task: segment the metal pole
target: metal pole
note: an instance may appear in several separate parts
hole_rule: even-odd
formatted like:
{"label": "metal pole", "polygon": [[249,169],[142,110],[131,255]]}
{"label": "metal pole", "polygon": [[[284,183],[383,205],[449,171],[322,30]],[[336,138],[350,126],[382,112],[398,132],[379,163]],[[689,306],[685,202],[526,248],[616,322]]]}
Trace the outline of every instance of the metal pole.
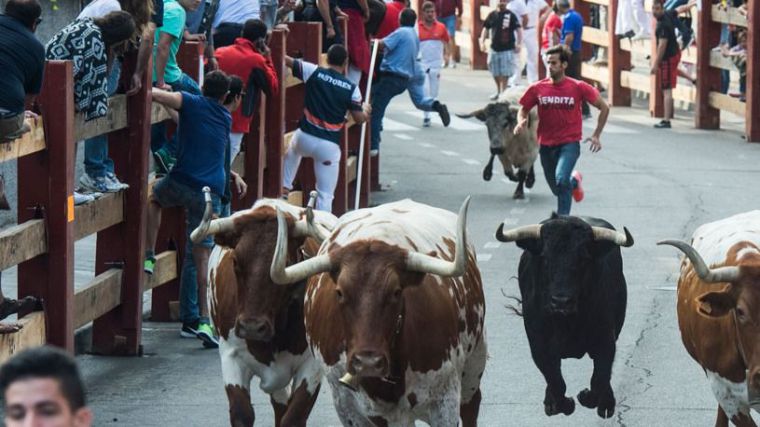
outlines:
{"label": "metal pole", "polygon": [[[361,131],[358,163],[356,179],[355,210],[359,209],[362,180],[363,166],[367,122],[365,121],[362,125]],[[366,93],[364,98],[366,103],[370,103],[370,97],[376,59],[379,43],[375,41],[372,51]]]}

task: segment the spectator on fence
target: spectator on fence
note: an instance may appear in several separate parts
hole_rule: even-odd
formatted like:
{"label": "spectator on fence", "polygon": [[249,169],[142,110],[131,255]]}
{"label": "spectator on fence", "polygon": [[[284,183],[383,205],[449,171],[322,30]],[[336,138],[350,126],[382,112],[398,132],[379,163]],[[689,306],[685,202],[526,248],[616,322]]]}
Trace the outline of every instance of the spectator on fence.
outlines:
{"label": "spectator on fence", "polygon": [[463,13],[463,7],[462,0],[434,0],[436,8],[437,20],[446,26],[449,36],[449,45],[448,54],[444,60],[444,67],[454,67],[459,58],[455,57],[457,51],[457,47],[455,37],[456,29],[458,21],[461,22],[461,17]]}
{"label": "spectator on fence", "polygon": [[[573,9],[571,9],[569,0],[557,0],[557,6],[560,15],[564,15],[564,19],[561,34],[561,43],[569,47],[572,53],[566,72],[566,75],[574,79],[578,80],[582,79],[581,72],[582,56],[581,52],[582,44],[582,34],[584,23],[583,19],[580,14]],[[584,119],[591,117],[590,110],[588,104],[584,101],[582,104],[582,115]]]}
{"label": "spectator on fence", "polygon": [[[117,192],[125,189],[129,186],[119,181],[114,172],[114,164],[108,155],[108,142],[107,135],[103,134],[85,140],[84,147],[84,166],[85,172],[80,178],[79,183],[82,189],[89,192],[97,192],[102,193]],[[134,19],[138,34],[142,34],[150,21],[152,13],[152,4],[143,0],[94,0],[83,9],[77,19],[89,18],[94,19],[103,17],[111,12],[122,10],[129,13]],[[113,57],[107,81],[107,97],[115,94],[118,86],[121,72],[121,62],[119,57]],[[142,72],[137,79],[132,78],[130,92],[133,93],[134,87],[140,88]],[[140,43],[150,43],[144,37]]]}
{"label": "spectator on fence", "polygon": [[616,34],[621,37],[631,38],[631,40],[646,40],[651,38],[650,29],[650,24],[651,20],[649,14],[645,11],[644,0],[619,0],[616,18]]}
{"label": "spectator on fence", "polygon": [[242,33],[244,23],[251,19],[260,19],[260,4],[259,0],[219,0],[218,8],[213,19],[213,44],[216,49],[231,45]]}
{"label": "spectator on fence", "polygon": [[658,123],[653,126],[656,128],[671,128],[671,120],[673,116],[674,105],[672,91],[677,85],[678,70],[681,54],[676,37],[674,20],[678,17],[673,13],[666,12],[662,0],[654,0],[652,7],[653,16],[657,19],[657,24],[655,32],[657,43],[656,54],[653,59],[653,63],[650,72],[652,74],[659,74],[661,82],[661,88],[663,92],[664,118]]}
{"label": "spectator on fence", "polygon": [[561,37],[562,21],[558,13],[556,1],[551,8],[547,11],[543,18],[544,23],[542,31],[541,57],[547,70],[548,68],[546,52],[551,48],[559,44],[560,44]]}
{"label": "spectator on fence", "polygon": [[230,75],[239,76],[245,83],[245,91],[248,102],[232,114],[232,131],[230,135],[232,149],[231,154],[232,161],[239,152],[242,140],[245,134],[249,132],[251,119],[259,99],[258,94],[262,91],[269,96],[276,94],[279,89],[278,77],[270,56],[270,51],[266,44],[267,27],[261,20],[255,19],[246,20],[241,36],[236,39],[233,45],[217,49],[216,56],[220,69]]}
{"label": "spectator on fence", "polygon": [[369,0],[337,0],[337,4],[341,11],[348,16],[346,40],[346,46],[349,57],[349,62],[347,74],[348,79],[355,84],[359,84],[362,74],[369,74],[370,56],[369,46],[366,34],[365,23],[370,17]]}
{"label": "spectator on fence", "polygon": [[347,17],[337,5],[337,0],[304,0],[301,8],[296,10],[295,21],[322,22],[322,35],[323,39],[322,48],[324,54],[334,44],[344,44],[344,40],[338,21],[338,16]]}
{"label": "spectator on fence", "polygon": [[[204,214],[205,204],[202,188],[208,186],[211,190],[212,205],[215,216],[221,213],[221,198],[225,193],[226,180],[225,171],[229,164],[225,162],[229,145],[229,133],[232,120],[230,112],[223,105],[229,89],[230,79],[224,72],[217,70],[205,75],[202,96],[182,91],[171,92],[157,88],[153,88],[153,100],[179,112],[177,132],[179,147],[177,162],[169,173],[154,184],[149,203],[146,234],[147,246],[144,272],[152,275],[155,267],[155,247],[157,235],[161,222],[161,209],[172,207],[184,207],[186,216],[187,235],[199,225]],[[209,320],[206,294],[208,257],[213,243],[210,237],[192,245],[193,264],[196,270],[197,296],[199,315],[197,322],[183,319],[182,332],[187,331],[202,340],[204,347],[211,348],[218,347],[218,340]],[[180,312],[188,312],[189,308],[181,306],[188,300],[180,299]]]}
{"label": "spectator on fence", "polygon": [[[519,54],[522,37],[522,29],[516,14],[507,8],[507,3],[511,0],[499,0],[498,9],[491,12],[484,22],[481,37],[481,46],[485,46],[486,40],[491,39],[488,61],[488,67],[494,79],[497,90],[489,99],[496,100],[502,92],[506,90],[508,78],[515,72],[515,54]],[[517,33],[517,40],[514,39]]]}
{"label": "spectator on fence", "polygon": [[742,29],[736,32],[736,36],[738,43],[733,47],[729,49],[726,45],[721,45],[721,52],[724,57],[730,58],[730,59],[739,72],[740,77],[739,84],[739,99],[744,102],[746,97],[747,51],[747,29]]}
{"label": "spectator on fence", "polygon": [[399,27],[399,17],[401,12],[409,6],[407,0],[393,0],[386,4],[386,11],[383,17],[383,19],[374,35],[374,38],[381,39],[386,37],[389,35]]}
{"label": "spectator on fence", "polygon": [[[163,25],[155,35],[155,44],[153,62],[153,82],[154,86],[165,90],[182,91],[197,95],[201,93],[197,83],[180,69],[177,63],[176,58],[185,29],[187,11],[193,11],[199,7],[200,0],[164,0],[164,10]],[[156,171],[162,174],[168,173],[176,161],[177,150],[176,143],[176,135],[167,140],[165,123],[159,123],[152,126],[151,131],[151,148],[155,161]]]}
{"label": "spectator on fence", "polygon": [[92,425],[93,413],[86,405],[84,385],[74,358],[62,350],[48,346],[26,349],[12,356],[0,369],[0,391],[3,401],[4,422],[7,427],[38,426],[88,427]]}
{"label": "spectator on fence", "polygon": [[[411,9],[404,9],[399,17],[400,27],[383,39],[375,41],[380,44],[378,50],[383,51],[383,58],[379,68],[378,79],[372,87],[371,100],[373,114],[371,120],[371,155],[376,156],[379,152],[380,137],[382,130],[382,122],[386,108],[393,98],[408,89],[413,99],[418,98],[422,93],[424,82],[422,70],[417,60],[419,52],[419,39],[415,31],[416,13]],[[435,99],[429,97],[416,101],[417,107],[425,111],[437,111],[445,126],[449,125],[450,119],[447,107]]]}
{"label": "spectator on fence", "polygon": [[[444,58],[448,57],[448,50],[450,38],[447,30],[444,24],[436,20],[436,15],[435,4],[430,1],[426,1],[422,6],[422,15],[423,19],[419,21],[418,30],[420,42],[419,49],[420,65],[425,75],[425,97],[436,99],[439,91],[441,69],[444,62]],[[430,111],[424,111],[423,127],[429,127],[431,123],[430,116]]]}
{"label": "spectator on fence", "polygon": [[[513,56],[513,69],[509,79],[508,80],[508,85],[511,86],[518,85],[520,81],[523,69],[523,66],[521,56],[524,40],[524,31],[528,23],[528,8],[524,0],[508,0],[507,7],[518,19],[523,36],[518,38],[518,42],[516,42],[516,49]],[[515,38],[519,35],[515,34]]]}
{"label": "spectator on fence", "polygon": [[8,0],[5,6],[4,14],[0,16],[0,68],[4,76],[0,81],[0,143],[9,142],[32,130],[24,121],[26,117],[37,118],[35,114],[25,108],[31,105],[41,89],[43,76],[45,55],[44,49],[34,34],[40,22],[41,6],[38,0]]}
{"label": "spectator on fence", "polygon": [[341,156],[340,139],[341,131],[345,123],[346,112],[350,113],[355,123],[362,123],[368,120],[371,110],[370,106],[366,104],[362,105],[362,99],[358,86],[344,76],[348,59],[348,51],[341,45],[332,45],[327,54],[327,67],[320,67],[315,64],[285,56],[286,65],[292,68],[294,76],[305,82],[304,113],[285,155],[283,167],[283,197],[290,191],[302,158],[305,157],[314,159],[314,170],[318,195],[316,209],[331,212],[335,189],[337,185]]}
{"label": "spectator on fence", "polygon": [[544,174],[551,191],[557,196],[558,202],[557,214],[570,215],[572,200],[579,202],[584,199],[584,191],[581,185],[582,177],[579,172],[573,170],[580,155],[580,141],[582,137],[582,116],[580,106],[583,101],[590,102],[600,110],[597,126],[591,137],[587,138],[584,142],[590,142],[590,151],[594,153],[602,149],[600,138],[609,113],[609,107],[597,90],[585,82],[567,77],[565,72],[569,67],[571,53],[566,46],[559,45],[552,48],[547,52],[550,78],[542,80],[531,85],[520,100],[521,106],[518,115],[518,122],[514,129],[515,136],[526,128],[530,110],[534,107],[538,107],[538,141],[540,145],[539,153]]}

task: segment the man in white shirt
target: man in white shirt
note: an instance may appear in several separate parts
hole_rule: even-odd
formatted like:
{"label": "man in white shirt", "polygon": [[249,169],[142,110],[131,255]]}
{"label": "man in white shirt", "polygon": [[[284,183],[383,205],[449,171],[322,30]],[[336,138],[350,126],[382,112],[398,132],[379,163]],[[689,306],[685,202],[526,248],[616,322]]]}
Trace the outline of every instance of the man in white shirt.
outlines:
{"label": "man in white shirt", "polygon": [[537,33],[540,17],[549,11],[549,6],[545,0],[525,0],[527,4],[528,14],[527,24],[523,29],[523,42],[525,47],[526,57],[526,71],[528,83],[531,84],[538,81],[538,62],[540,54]]}
{"label": "man in white shirt", "polygon": [[[523,41],[529,36],[524,32],[527,27],[529,18],[529,11],[525,0],[508,0],[507,9],[511,11],[519,20],[520,26],[523,30],[523,35],[522,39]],[[514,68],[508,82],[510,87],[519,84],[523,66],[521,55],[519,54],[514,56]],[[515,52],[523,50],[521,45]],[[536,37],[535,32],[533,32],[533,37]]]}
{"label": "man in white shirt", "polygon": [[235,38],[240,37],[242,33],[243,25],[248,19],[260,19],[260,0],[220,0],[219,5],[213,20],[213,42],[215,49],[233,44]]}

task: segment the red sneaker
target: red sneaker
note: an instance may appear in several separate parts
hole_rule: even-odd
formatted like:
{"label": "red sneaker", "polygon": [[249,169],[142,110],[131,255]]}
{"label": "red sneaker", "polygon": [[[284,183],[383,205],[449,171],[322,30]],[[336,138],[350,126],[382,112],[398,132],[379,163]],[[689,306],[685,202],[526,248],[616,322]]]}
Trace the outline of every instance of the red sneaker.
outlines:
{"label": "red sneaker", "polygon": [[581,202],[584,198],[585,194],[582,185],[582,174],[576,170],[572,172],[571,177],[575,179],[577,183],[576,187],[572,190],[572,196],[575,202]]}

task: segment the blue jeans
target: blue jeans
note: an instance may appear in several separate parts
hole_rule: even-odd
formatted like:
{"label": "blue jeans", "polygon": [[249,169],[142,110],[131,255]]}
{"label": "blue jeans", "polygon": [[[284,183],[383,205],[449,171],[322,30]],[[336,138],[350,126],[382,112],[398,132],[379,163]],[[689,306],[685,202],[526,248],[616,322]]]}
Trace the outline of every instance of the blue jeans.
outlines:
{"label": "blue jeans", "polygon": [[[103,134],[92,138],[86,139],[84,145],[84,165],[85,171],[90,177],[95,178],[105,177],[107,173],[114,173],[114,164],[112,160],[108,155],[108,141],[107,134]],[[114,59],[111,71],[107,80],[107,95],[110,97],[116,92],[120,77],[121,65],[118,59]]]}
{"label": "blue jeans", "polygon": [[404,92],[408,87],[409,79],[396,75],[388,74],[383,74],[372,89],[372,99],[371,103],[372,107],[371,124],[371,149],[379,149],[380,137],[382,129],[382,122],[386,109],[392,98]]}
{"label": "blue jeans", "polygon": [[[151,130],[151,149],[154,153],[163,147],[171,156],[176,157],[177,150],[176,133],[169,140],[166,135],[166,123],[164,122],[152,125]],[[182,73],[181,77],[175,82],[168,83],[175,92],[182,91],[193,94],[200,95],[201,91],[197,83],[185,73]]]}
{"label": "blue jeans", "polygon": [[[180,305],[180,321],[184,324],[191,324],[201,320],[198,302],[198,291],[196,275],[196,270],[192,254],[193,242],[187,237],[186,242],[185,254],[182,265],[180,280],[180,293],[179,297]],[[228,203],[221,206],[220,217],[228,217],[230,214],[230,204]],[[202,319],[207,321],[209,319]]]}
{"label": "blue jeans", "polygon": [[674,10],[678,7],[684,5],[688,3],[688,0],[666,0],[664,4],[664,9],[667,10]]}
{"label": "blue jeans", "polygon": [[415,73],[413,78],[409,79],[407,86],[410,98],[417,109],[424,111],[433,111],[433,104],[436,99],[425,96],[425,71],[418,62],[415,66]]}
{"label": "blue jeans", "polygon": [[570,176],[580,155],[580,142],[574,142],[555,146],[540,146],[540,153],[541,162],[546,180],[553,194],[558,197],[558,204],[557,213],[561,215],[569,215],[572,201],[571,197],[573,189],[577,187],[577,181]]}

